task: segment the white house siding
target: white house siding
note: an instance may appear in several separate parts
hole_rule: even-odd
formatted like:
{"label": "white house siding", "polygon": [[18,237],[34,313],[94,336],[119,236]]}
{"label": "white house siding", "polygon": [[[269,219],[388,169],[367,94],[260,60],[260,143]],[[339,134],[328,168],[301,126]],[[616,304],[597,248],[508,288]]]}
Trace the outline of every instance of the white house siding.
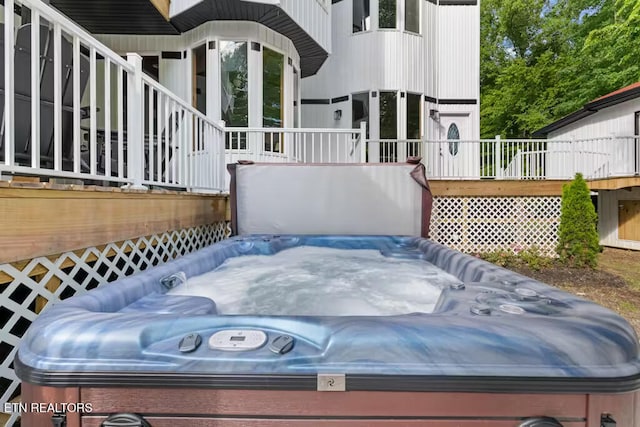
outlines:
{"label": "white house siding", "polygon": [[204,1],[205,0],[170,0],[170,17],[172,18],[177,15]]}
{"label": "white house siding", "polygon": [[553,132],[549,133],[548,138],[557,141],[590,140],[577,143],[575,149],[579,155],[569,148],[569,144],[555,143],[549,143],[549,151],[556,155],[550,155],[547,166],[548,176],[558,176],[566,174],[568,164],[571,168],[577,158],[581,162],[578,166],[588,178],[590,176],[599,177],[606,173],[613,176],[633,174],[635,166],[634,159],[634,142],[632,138],[621,140],[609,140],[610,137],[626,137],[633,136],[635,129],[635,112],[640,111],[640,99],[634,99],[604,109]]}
{"label": "white house siding", "polygon": [[[465,114],[467,122],[463,126],[469,130],[462,138],[476,140],[479,136],[479,6],[437,6],[427,1],[421,1],[421,35],[403,31],[403,0],[398,0],[399,29],[378,29],[378,1],[371,0],[371,31],[352,33],[352,0],[343,0],[332,5],[332,54],[316,75],[303,79],[303,99],[332,99],[362,92],[394,91],[408,93],[416,93],[433,98],[465,100],[476,100],[475,105],[431,105],[427,102],[422,103],[423,133],[425,138],[439,138],[441,133],[434,121],[428,118],[429,109],[437,109],[442,113]],[[302,105],[302,125],[307,126],[326,121],[318,119],[317,114],[323,114],[330,118],[338,107],[331,104],[320,106]],[[370,98],[370,138],[375,139],[379,138],[378,121],[378,98]],[[328,120],[332,127],[347,128],[352,126],[351,107],[342,108],[342,118],[338,121]],[[403,99],[399,95],[398,138],[404,137],[406,109]]]}
{"label": "white house siding", "polygon": [[[437,107],[441,121],[437,123],[429,121],[435,125],[433,132],[435,139],[446,139],[449,126],[454,122],[458,128],[462,140],[479,140],[479,105],[480,101],[479,84],[479,51],[480,47],[479,6],[456,6],[438,6],[437,41],[437,53],[436,96],[441,102]],[[448,143],[442,143],[438,149],[439,162],[433,164],[435,174],[442,176],[462,176],[470,178],[480,178],[480,144],[466,144],[459,147],[458,155],[450,154]],[[444,102],[470,101],[475,100],[475,104],[450,104]]]}
{"label": "white house siding", "polygon": [[280,7],[310,36],[327,52],[331,53],[331,5],[329,0],[280,0]]}
{"label": "white house siding", "polygon": [[611,191],[598,191],[598,210],[599,214],[598,227],[600,238],[600,245],[609,246],[636,250],[640,250],[640,241],[622,240],[618,238],[618,230],[619,200],[640,200],[640,188],[636,188]]}
{"label": "white house siding", "polygon": [[439,72],[438,68],[433,65],[437,63],[437,59],[438,51],[437,47],[438,39],[438,12],[439,7],[427,1],[422,3],[422,34],[425,39],[424,46],[424,54],[425,66],[423,75],[424,81],[424,94],[433,98],[438,98],[438,78]]}
{"label": "white house siding", "polygon": [[[142,55],[159,55],[163,51],[171,51],[186,52],[186,56],[181,59],[159,59],[159,81],[187,102],[191,104],[192,83],[191,79],[192,49],[210,41],[216,41],[216,49],[208,50],[207,65],[207,115],[214,120],[219,120],[221,116],[220,103],[220,85],[218,48],[220,41],[248,41],[249,93],[249,125],[262,127],[262,51],[251,50],[251,42],[258,42],[262,46],[276,51],[284,55],[284,126],[293,127],[293,68],[300,70],[300,58],[298,53],[290,39],[260,24],[253,22],[223,21],[213,21],[204,24],[179,36],[140,36],[118,35],[98,35],[97,38],[118,53],[136,52]],[[288,65],[288,58],[292,58],[292,65]]]}
{"label": "white house siding", "polygon": [[[267,0],[263,1],[255,0],[251,0],[252,2],[269,4],[278,6],[289,16],[310,36],[325,50],[329,52],[331,47],[330,12],[331,2],[328,0]],[[205,0],[171,0],[170,9],[170,15],[172,18],[200,3]]]}
{"label": "white house siding", "polygon": [[634,113],[640,110],[640,98],[636,98],[610,107],[605,108],[587,117],[565,126],[561,129],[549,133],[548,137],[551,139],[585,139],[601,137],[620,136],[629,136],[634,134]]}

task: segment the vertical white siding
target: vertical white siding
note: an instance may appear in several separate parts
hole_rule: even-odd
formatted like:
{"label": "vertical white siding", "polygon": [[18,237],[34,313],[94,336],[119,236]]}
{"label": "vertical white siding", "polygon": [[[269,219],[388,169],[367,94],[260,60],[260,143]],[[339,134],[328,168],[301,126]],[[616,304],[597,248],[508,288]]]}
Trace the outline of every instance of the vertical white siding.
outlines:
{"label": "vertical white siding", "polygon": [[186,68],[189,64],[188,59],[167,59],[159,58],[159,79],[162,84],[182,99],[187,102],[191,103],[190,93],[188,89],[188,85],[190,86],[191,77],[190,69]]}
{"label": "vertical white siding", "polygon": [[[316,75],[303,79],[303,93],[305,98],[318,98],[337,97],[356,92],[384,89],[408,91],[416,93],[424,93],[425,77],[425,70],[429,68],[425,56],[425,44],[428,37],[395,30],[372,31],[352,34],[352,1],[345,0],[332,5],[333,27],[333,44],[332,53]],[[372,18],[374,29],[377,22],[377,7],[373,7],[377,2],[372,1]]]}
{"label": "vertical white siding", "polygon": [[436,98],[438,97],[437,90],[437,78],[438,74],[437,59],[437,32],[438,19],[437,21],[438,6],[428,2],[423,2],[422,13],[422,31],[425,38],[424,47],[425,56],[424,57],[424,89],[425,95]]}
{"label": "vertical white siding", "polygon": [[438,8],[439,14],[438,34],[439,98],[450,99],[479,99],[479,6],[442,6]]}
{"label": "vertical white siding", "polygon": [[[434,128],[435,123],[427,118],[429,108],[467,114],[471,130],[465,138],[479,138],[479,6],[438,6],[426,1],[421,2],[421,34],[417,35],[398,30],[378,30],[378,1],[371,0],[371,31],[352,34],[352,0],[344,0],[332,5],[332,54],[316,75],[305,78],[302,82],[303,98],[318,99],[334,98],[364,91],[390,90],[423,94],[434,98],[457,99],[474,99],[478,104],[458,106],[439,105],[424,108],[425,136],[440,134]],[[371,138],[377,138],[374,122],[378,120],[378,114],[373,111],[378,99],[371,99]],[[404,118],[403,114],[399,125],[403,128]],[[333,109],[325,108],[327,114],[332,113]],[[403,14],[399,14],[402,29]],[[311,123],[303,120],[303,127]],[[313,115],[304,113],[305,118]],[[341,123],[333,126],[342,127]]]}
{"label": "vertical white siding", "polygon": [[217,121],[221,119],[221,107],[220,84],[221,78],[220,63],[218,55],[220,46],[217,42],[215,45],[215,49],[207,49],[207,116]]}
{"label": "vertical white siding", "polygon": [[634,134],[634,113],[640,110],[640,97],[599,111],[594,114],[577,121],[549,134],[549,138],[554,139],[583,139],[614,136],[629,136]]}
{"label": "vertical white siding", "polygon": [[331,52],[331,24],[330,5],[317,0],[280,0],[280,7],[308,34],[327,52]]}
{"label": "vertical white siding", "polygon": [[619,200],[640,200],[640,189],[634,188],[630,190],[599,191],[598,196],[598,227],[601,245],[630,249],[640,250],[640,242],[618,239],[618,228]]}
{"label": "vertical white siding", "polygon": [[263,103],[263,88],[262,84],[263,80],[262,63],[263,65],[263,55],[262,50],[258,51],[253,50],[250,44],[247,46],[248,52],[248,70],[259,70],[259,73],[249,71],[250,77],[248,81],[248,96],[249,126],[252,127],[262,127],[263,125],[262,107]]}
{"label": "vertical white siding", "polygon": [[172,18],[177,15],[194,6],[203,1],[204,0],[170,0],[170,17]]}
{"label": "vertical white siding", "polygon": [[[634,99],[614,106],[608,107],[549,134],[549,139],[561,141],[576,140],[628,136],[633,136],[635,129],[635,112],[640,110],[640,99]],[[626,174],[635,170],[633,146],[630,141],[616,140],[612,142],[604,139],[578,143],[577,150],[594,153],[606,153],[613,154],[613,159],[608,163],[609,172],[613,174]],[[549,166],[549,173],[557,175],[566,172],[566,165],[561,162],[551,162]],[[562,150],[567,151],[567,144],[550,144],[549,149],[557,152]],[[599,165],[595,163],[591,169],[584,170],[584,174],[597,173]],[[601,163],[606,161],[604,154]]]}

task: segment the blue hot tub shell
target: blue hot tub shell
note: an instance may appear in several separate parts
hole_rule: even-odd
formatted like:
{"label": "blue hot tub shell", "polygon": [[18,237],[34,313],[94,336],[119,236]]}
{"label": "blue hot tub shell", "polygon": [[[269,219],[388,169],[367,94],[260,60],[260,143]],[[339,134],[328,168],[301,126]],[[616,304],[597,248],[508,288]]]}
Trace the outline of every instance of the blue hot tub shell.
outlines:
{"label": "blue hot tub shell", "polygon": [[[612,393],[640,390],[640,363],[638,338],[630,324],[612,311],[534,280],[420,238],[380,236],[257,236],[234,237],[183,257],[56,304],[41,314],[25,335],[15,362],[16,372],[25,383],[44,386],[142,386],[316,390],[319,373],[345,374],[347,390]],[[302,245],[349,249],[375,249],[387,256],[423,259],[457,277],[461,282],[443,289],[434,312],[379,317],[363,316],[324,317],[217,315],[214,301],[203,297],[167,295],[162,279],[181,271],[189,278],[212,270],[232,256],[267,254]],[[215,332],[232,329],[257,330],[265,332],[269,342],[281,335],[293,337],[296,345],[287,354],[276,354],[266,345],[246,353],[210,350],[206,342]],[[180,340],[190,334],[199,334],[204,342],[192,353],[179,352]]]}
{"label": "blue hot tub shell", "polygon": [[[43,312],[25,335],[14,364],[22,383],[23,402],[58,404],[75,401],[93,404],[94,413],[65,413],[69,425],[97,426],[126,421],[133,425],[174,426],[210,425],[223,426],[343,426],[384,426],[401,425],[481,427],[590,427],[617,420],[620,426],[640,427],[640,364],[638,339],[630,325],[612,311],[552,287],[421,238],[378,236],[258,236],[235,237],[163,265],[61,302]],[[433,312],[386,316],[259,316],[218,314],[215,302],[206,297],[167,295],[169,278],[182,271],[189,278],[211,271],[229,258],[246,255],[269,255],[301,245],[349,249],[374,249],[389,257],[425,260],[460,279],[444,287]],[[239,352],[210,349],[208,341],[216,332],[227,331],[252,331],[267,335],[267,342],[254,350]],[[26,412],[22,419],[24,426],[49,425],[52,413]],[[292,337],[295,344],[289,352],[277,353],[271,348],[278,337]],[[179,350],[183,338],[198,335],[202,345],[186,353]],[[347,391],[336,398],[328,390]],[[118,412],[136,412],[142,415],[123,415]],[[149,424],[138,422],[143,415]]]}

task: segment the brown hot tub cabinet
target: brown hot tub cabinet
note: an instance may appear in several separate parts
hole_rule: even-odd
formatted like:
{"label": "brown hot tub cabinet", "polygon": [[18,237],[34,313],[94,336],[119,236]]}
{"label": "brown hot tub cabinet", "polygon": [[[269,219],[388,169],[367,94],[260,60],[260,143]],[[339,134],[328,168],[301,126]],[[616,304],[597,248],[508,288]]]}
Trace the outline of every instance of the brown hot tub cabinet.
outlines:
{"label": "brown hot tub cabinet", "polygon": [[[241,390],[221,390],[186,388],[169,390],[160,388],[67,388],[41,387],[24,384],[23,389],[23,402],[83,402],[92,404],[92,413],[65,413],[66,427],[133,426],[137,424],[104,423],[110,415],[123,413],[140,414],[152,427],[190,427],[219,426],[232,427],[329,426],[334,427],[399,426],[450,427],[555,427],[637,427],[640,415],[634,408],[640,407],[640,393],[597,394],[466,393],[353,391],[341,392]],[[53,413],[24,413],[23,426],[51,426]]]}

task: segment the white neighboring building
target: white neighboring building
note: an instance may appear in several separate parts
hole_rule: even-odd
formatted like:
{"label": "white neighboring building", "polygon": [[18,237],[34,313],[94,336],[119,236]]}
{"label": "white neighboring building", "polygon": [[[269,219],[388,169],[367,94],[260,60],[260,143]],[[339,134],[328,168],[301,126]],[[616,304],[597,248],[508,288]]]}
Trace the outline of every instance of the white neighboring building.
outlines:
{"label": "white neighboring building", "polygon": [[[534,135],[558,141],[588,140],[579,142],[577,149],[590,154],[591,162],[584,174],[588,177],[590,171],[594,176],[603,175],[614,178],[609,183],[603,182],[598,185],[598,204],[599,222],[598,227],[602,245],[631,249],[640,250],[640,182],[637,178],[640,172],[640,91],[640,81],[605,95],[587,104],[581,109],[537,131]],[[552,174],[568,166],[565,162],[556,161],[548,166],[548,173]],[[560,149],[561,144],[549,142],[548,147],[550,153]],[[600,168],[606,168],[603,174],[598,173]]]}

